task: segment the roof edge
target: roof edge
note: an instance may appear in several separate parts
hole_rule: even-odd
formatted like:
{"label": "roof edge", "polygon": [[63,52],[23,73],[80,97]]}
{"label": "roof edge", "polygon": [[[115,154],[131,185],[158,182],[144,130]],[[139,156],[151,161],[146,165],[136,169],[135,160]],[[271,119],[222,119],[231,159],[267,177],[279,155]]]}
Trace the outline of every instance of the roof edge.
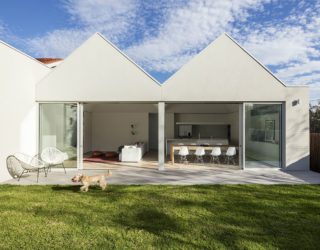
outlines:
{"label": "roof edge", "polygon": [[288,87],[287,84],[286,84],[276,76],[262,63],[247,50],[243,47],[233,38],[226,32],[222,33],[227,37],[233,42],[240,48],[255,61],[265,70],[280,83],[285,87]]}
{"label": "roof edge", "polygon": [[[67,61],[69,57],[73,54],[81,47],[92,38],[92,37],[96,34],[92,35],[83,42],[73,50],[63,59],[59,65],[59,68]],[[46,65],[47,67],[51,69],[52,70],[37,82],[37,85],[48,77],[54,72],[58,69],[58,67],[50,68],[50,67]]]}
{"label": "roof edge", "polygon": [[34,61],[39,64],[49,69],[52,69],[49,67],[45,64],[39,61],[33,57],[18,49],[7,43],[2,40],[0,40],[0,43],[15,51],[33,61]]}
{"label": "roof edge", "polygon": [[212,44],[217,40],[225,34],[223,33],[220,35],[211,42],[195,55],[186,62],[177,70],[168,78],[165,81],[162,85],[166,84],[171,78],[172,78],[190,62],[195,58],[202,53]]}
{"label": "roof edge", "polygon": [[162,86],[162,84],[153,77],[140,66],[132,59],[121,50],[114,44],[100,33],[101,32],[96,32],[95,35],[98,35],[103,39],[110,45],[115,49],[129,61],[135,66],[139,69],[152,80],[157,84],[160,86]]}

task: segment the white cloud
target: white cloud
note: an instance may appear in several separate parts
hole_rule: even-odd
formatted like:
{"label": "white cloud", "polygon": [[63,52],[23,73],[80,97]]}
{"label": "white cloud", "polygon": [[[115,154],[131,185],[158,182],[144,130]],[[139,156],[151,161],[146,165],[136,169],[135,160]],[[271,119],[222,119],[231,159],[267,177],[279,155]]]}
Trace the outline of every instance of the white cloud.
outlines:
{"label": "white cloud", "polygon": [[66,0],[64,3],[64,7],[71,17],[71,22],[76,23],[76,28],[66,29],[60,29],[49,32],[45,35],[32,38],[27,40],[28,50],[37,56],[42,56],[65,57],[88,38],[96,32],[101,32],[107,37],[115,43],[126,36],[129,29],[135,19],[137,7],[137,0],[119,0],[115,1],[111,0],[106,1],[102,0]]}
{"label": "white cloud", "polygon": [[287,63],[293,61],[298,61],[307,60],[309,54],[314,53],[319,53],[311,47],[312,43],[312,39],[309,38],[309,34],[304,31],[301,27],[288,27],[284,28],[268,27],[262,30],[251,32],[244,43],[244,47],[253,53],[258,58],[262,60],[265,64],[270,65],[277,65]]}
{"label": "white cloud", "polygon": [[278,76],[284,79],[286,79],[299,76],[306,76],[306,74],[309,74],[315,72],[319,72],[320,70],[320,60],[307,60],[300,63],[295,64],[278,70],[277,73]]}
{"label": "white cloud", "polygon": [[[98,31],[104,34],[109,40],[123,48],[125,52],[146,69],[151,71],[172,72],[176,70],[220,34],[233,28],[231,23],[237,20],[246,20],[249,10],[262,8],[262,3],[270,0],[232,0],[228,1],[222,0],[160,0],[153,3],[136,0],[64,0],[64,7],[70,15],[71,22],[77,23],[77,28],[55,30],[42,36],[32,38],[27,41],[29,51],[38,56],[54,56],[65,57],[92,34]],[[137,32],[141,37],[138,44],[132,45],[136,38]],[[156,12],[151,18],[149,15]],[[149,24],[150,19],[154,22]]]}
{"label": "white cloud", "polygon": [[193,0],[169,10],[167,20],[160,28],[156,36],[146,37],[141,43],[129,47],[126,51],[126,53],[148,70],[166,72],[172,72],[181,67],[184,63],[212,41],[220,34],[231,29],[232,23],[236,20],[244,20],[248,15],[248,10],[262,8],[262,1],[258,0],[233,0],[229,1],[221,0],[212,1],[200,0]]}
{"label": "white cloud", "polygon": [[5,33],[5,29],[1,22],[0,23],[0,36],[1,36]]}
{"label": "white cloud", "polygon": [[313,6],[306,8],[304,12],[300,12],[303,4],[310,3],[306,1],[299,4],[296,8],[291,11],[291,14],[279,22],[270,22],[266,25],[252,25],[249,30],[247,27],[244,37],[241,30],[236,32],[235,35],[248,50],[263,63],[273,68],[275,74],[287,84],[298,85],[306,84],[310,86],[311,97],[320,96],[320,32],[320,4],[316,2]]}
{"label": "white cloud", "polygon": [[[163,0],[152,1],[131,0],[64,0],[64,8],[70,16],[70,22],[74,28],[54,30],[42,36],[32,38],[27,41],[28,50],[37,56],[52,56],[65,57],[97,30],[122,49],[139,64],[148,71],[164,73],[172,73],[178,69],[223,32],[231,33],[243,46],[263,63],[272,68],[274,73],[287,84],[309,84],[312,88],[312,96],[318,95],[320,98],[320,81],[319,77],[320,61],[320,2],[302,1],[291,5],[292,9],[288,10],[285,2],[274,0]],[[273,6],[271,9],[264,9],[266,3]],[[3,29],[0,22],[0,37]],[[284,17],[280,13],[286,13]],[[265,14],[265,18],[260,16]]]}
{"label": "white cloud", "polygon": [[113,39],[115,40],[124,35],[131,25],[135,22],[137,14],[138,6],[138,0],[116,0],[118,1],[110,0],[67,0],[65,3],[65,8],[71,14],[71,19],[75,22],[80,22],[84,26],[92,30],[103,32],[109,39]]}
{"label": "white cloud", "polygon": [[58,57],[63,58],[71,52],[77,47],[93,33],[89,30],[78,30],[76,29],[72,30],[63,29],[59,30],[56,30],[52,32],[46,34],[45,36],[32,38],[27,41],[29,51],[33,52],[34,55],[40,57]]}
{"label": "white cloud", "polygon": [[10,32],[9,31],[7,27],[4,22],[0,20],[0,40],[3,40],[8,37]]}

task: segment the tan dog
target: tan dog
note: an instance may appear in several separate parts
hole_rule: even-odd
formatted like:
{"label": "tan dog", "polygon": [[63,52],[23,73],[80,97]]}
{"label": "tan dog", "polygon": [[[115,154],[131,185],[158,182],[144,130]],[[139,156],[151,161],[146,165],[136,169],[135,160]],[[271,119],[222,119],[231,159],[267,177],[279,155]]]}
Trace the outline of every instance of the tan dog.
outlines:
{"label": "tan dog", "polygon": [[79,174],[75,176],[71,179],[73,183],[74,182],[80,182],[84,185],[80,188],[80,191],[86,192],[89,190],[89,186],[95,185],[97,184],[104,190],[106,189],[107,185],[106,177],[109,176],[113,175],[112,174],[110,170],[108,170],[108,173],[92,176],[88,176],[83,174]]}

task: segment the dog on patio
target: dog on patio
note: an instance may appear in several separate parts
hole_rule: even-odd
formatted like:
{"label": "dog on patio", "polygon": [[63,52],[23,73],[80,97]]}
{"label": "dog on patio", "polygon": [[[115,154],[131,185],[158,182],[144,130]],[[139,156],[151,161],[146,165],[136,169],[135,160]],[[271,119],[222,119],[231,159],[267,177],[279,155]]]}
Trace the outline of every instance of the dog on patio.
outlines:
{"label": "dog on patio", "polygon": [[81,182],[83,186],[81,186],[80,191],[85,192],[87,192],[88,191],[90,186],[97,185],[97,184],[102,188],[100,189],[105,190],[107,186],[106,176],[107,177],[113,175],[109,169],[108,172],[103,174],[91,176],[88,176],[83,174],[79,174],[75,176],[70,180],[73,182]]}

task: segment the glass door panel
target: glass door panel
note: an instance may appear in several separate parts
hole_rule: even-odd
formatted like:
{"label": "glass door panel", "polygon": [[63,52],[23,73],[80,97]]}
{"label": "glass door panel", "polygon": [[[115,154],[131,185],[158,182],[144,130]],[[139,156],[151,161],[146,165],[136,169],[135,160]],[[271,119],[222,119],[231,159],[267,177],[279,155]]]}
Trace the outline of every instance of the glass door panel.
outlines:
{"label": "glass door panel", "polygon": [[245,167],[281,167],[281,104],[260,104],[246,103],[245,106]]}
{"label": "glass door panel", "polygon": [[56,147],[61,151],[67,153],[69,158],[65,163],[65,167],[77,167],[77,104],[52,103],[49,104],[40,104],[40,110],[39,149],[40,153],[44,148],[49,147]]}

